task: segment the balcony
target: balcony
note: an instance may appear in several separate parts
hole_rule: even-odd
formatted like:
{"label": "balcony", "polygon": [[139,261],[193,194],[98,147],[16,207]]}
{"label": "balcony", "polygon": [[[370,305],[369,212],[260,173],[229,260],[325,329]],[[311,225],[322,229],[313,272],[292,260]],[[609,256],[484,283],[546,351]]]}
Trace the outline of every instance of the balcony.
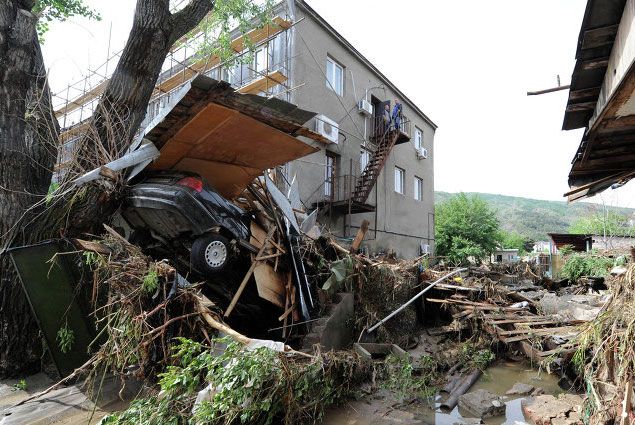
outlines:
{"label": "balcony", "polygon": [[[370,139],[374,144],[378,144],[387,132],[388,128],[387,124],[381,115],[372,117],[373,126]],[[411,122],[406,116],[402,114],[400,121],[399,128],[399,137],[395,144],[398,145],[410,141],[411,127]]]}
{"label": "balcony", "polygon": [[310,198],[316,200],[312,203],[313,208],[330,209],[340,214],[353,214],[371,212],[375,212],[376,206],[367,202],[363,203],[357,202],[353,200],[353,195],[359,176],[354,174],[349,174],[336,177],[331,181],[326,181],[321,184]]}

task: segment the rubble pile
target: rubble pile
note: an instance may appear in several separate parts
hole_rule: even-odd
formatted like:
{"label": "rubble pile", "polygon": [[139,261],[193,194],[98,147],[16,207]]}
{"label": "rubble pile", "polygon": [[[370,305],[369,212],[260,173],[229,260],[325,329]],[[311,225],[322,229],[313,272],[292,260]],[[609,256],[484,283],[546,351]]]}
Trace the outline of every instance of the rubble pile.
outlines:
{"label": "rubble pile", "polygon": [[[81,286],[98,334],[88,348],[91,358],[74,372],[73,378],[85,377],[92,386],[107,374],[144,382],[144,389],[127,410],[104,418],[104,423],[153,423],[193,421],[218,424],[243,423],[303,423],[319,421],[327,408],[363,387],[366,396],[386,391],[399,394],[398,403],[423,406],[431,395],[441,393],[440,407],[451,411],[457,407],[480,417],[502,415],[509,400],[505,393],[469,392],[491,363],[498,359],[525,357],[576,382],[570,364],[575,365],[585,380],[587,411],[593,418],[618,412],[620,403],[631,394],[634,363],[631,343],[634,313],[633,265],[621,278],[607,281],[610,295],[585,279],[568,286],[544,277],[534,263],[494,264],[455,269],[439,264],[431,266],[428,256],[403,261],[387,256],[371,258],[357,252],[364,237],[363,227],[350,246],[325,232],[319,225],[317,214],[293,208],[288,198],[274,185],[275,172],[254,180],[234,201],[249,218],[249,239],[228,247],[238,255],[227,270],[211,275],[179,253],[165,257],[143,242],[135,244],[107,225],[105,236],[91,240],[72,239],[92,277]],[[533,397],[524,405],[526,414],[540,416],[548,400],[534,386],[519,382],[510,394]],[[569,404],[557,418],[575,422],[586,413]]]}

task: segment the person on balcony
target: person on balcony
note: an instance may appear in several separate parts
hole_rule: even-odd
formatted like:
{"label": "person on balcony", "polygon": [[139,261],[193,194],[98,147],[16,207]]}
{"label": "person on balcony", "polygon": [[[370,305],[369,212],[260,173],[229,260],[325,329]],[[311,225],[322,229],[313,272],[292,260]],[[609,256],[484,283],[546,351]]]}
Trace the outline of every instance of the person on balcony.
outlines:
{"label": "person on balcony", "polygon": [[390,102],[386,102],[384,106],[384,110],[382,115],[383,121],[383,126],[382,133],[387,132],[390,127],[391,123],[391,121]]}
{"label": "person on balcony", "polygon": [[395,130],[399,131],[400,129],[402,114],[402,106],[400,102],[396,98],[392,113],[392,122],[393,120]]}

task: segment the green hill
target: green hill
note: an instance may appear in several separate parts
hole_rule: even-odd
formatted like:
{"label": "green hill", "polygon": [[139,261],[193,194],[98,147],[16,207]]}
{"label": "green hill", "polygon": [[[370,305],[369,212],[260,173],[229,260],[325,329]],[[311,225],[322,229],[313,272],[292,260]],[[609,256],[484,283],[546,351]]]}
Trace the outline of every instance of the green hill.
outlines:
{"label": "green hill", "polygon": [[[563,201],[549,201],[483,193],[467,193],[477,195],[489,203],[497,212],[502,228],[507,231],[514,231],[535,240],[548,240],[547,233],[567,233],[570,224],[578,218],[601,211],[602,205],[587,203],[576,203],[568,204]],[[435,203],[440,203],[454,195],[446,192],[435,192]],[[620,214],[631,216],[635,210],[628,208],[615,208],[608,208]]]}

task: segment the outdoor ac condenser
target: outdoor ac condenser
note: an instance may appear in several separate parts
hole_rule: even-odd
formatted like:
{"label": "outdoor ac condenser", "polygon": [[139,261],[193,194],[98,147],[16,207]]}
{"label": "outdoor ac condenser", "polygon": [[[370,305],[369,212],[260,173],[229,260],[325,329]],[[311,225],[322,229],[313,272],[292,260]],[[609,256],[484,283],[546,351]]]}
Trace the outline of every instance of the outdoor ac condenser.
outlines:
{"label": "outdoor ac condenser", "polygon": [[418,159],[425,159],[428,157],[428,153],[427,149],[422,147],[416,150]]}
{"label": "outdoor ac condenser", "polygon": [[361,99],[358,103],[358,112],[363,115],[368,116],[372,116],[373,114],[373,106],[370,102],[365,99]]}
{"label": "outdoor ac condenser", "polygon": [[339,128],[337,123],[333,120],[329,118],[324,115],[318,115],[315,117],[316,123],[316,132],[323,136],[332,142],[337,144],[339,140]]}

